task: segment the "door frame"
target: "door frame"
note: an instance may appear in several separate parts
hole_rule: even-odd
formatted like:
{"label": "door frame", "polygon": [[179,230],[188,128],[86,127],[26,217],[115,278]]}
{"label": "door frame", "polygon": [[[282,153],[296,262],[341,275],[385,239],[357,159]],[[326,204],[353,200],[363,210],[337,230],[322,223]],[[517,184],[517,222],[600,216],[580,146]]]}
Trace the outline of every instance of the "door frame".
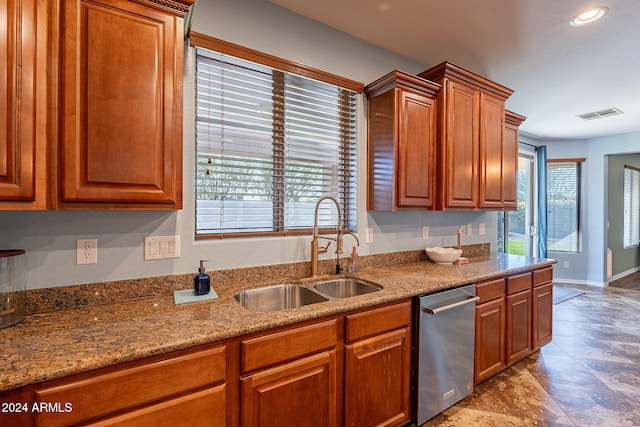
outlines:
{"label": "door frame", "polygon": [[[525,234],[526,238],[525,251],[525,256],[537,256],[537,236],[538,238],[537,227],[538,222],[536,204],[538,191],[537,190],[536,156],[534,151],[519,145],[518,160],[524,159],[530,161],[530,172],[529,187],[526,191],[526,196],[530,199],[526,206],[525,223]],[[498,250],[508,254],[508,241],[509,219],[508,211],[499,213],[498,226],[500,235],[498,239]]]}

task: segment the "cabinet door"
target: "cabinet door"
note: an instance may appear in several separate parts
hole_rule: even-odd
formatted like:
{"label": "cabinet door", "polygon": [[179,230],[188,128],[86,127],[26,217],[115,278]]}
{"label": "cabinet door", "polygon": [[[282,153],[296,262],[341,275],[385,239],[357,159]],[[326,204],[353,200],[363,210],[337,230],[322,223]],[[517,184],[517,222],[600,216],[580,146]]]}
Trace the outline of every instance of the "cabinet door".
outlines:
{"label": "cabinet door", "polygon": [[36,104],[36,39],[37,33],[36,0],[5,0],[0,3],[0,88],[0,201],[34,201],[35,192]]}
{"label": "cabinet door", "polygon": [[507,296],[506,340],[507,350],[507,354],[506,361],[508,365],[525,357],[532,351],[531,330],[532,332],[532,295],[531,290],[527,290],[511,295]]}
{"label": "cabinet door", "polygon": [[409,421],[410,389],[410,330],[406,328],[377,336],[345,346],[345,426],[393,426],[402,424]]}
{"label": "cabinet door", "polygon": [[480,195],[479,208],[489,208],[499,209],[503,207],[503,164],[505,154],[503,145],[504,129],[504,100],[482,93],[480,108],[480,134],[479,183]]}
{"label": "cabinet door", "polygon": [[533,340],[532,345],[534,351],[546,344],[552,341],[552,318],[553,296],[553,287],[552,283],[533,288]]}
{"label": "cabinet door", "polygon": [[450,207],[463,208],[475,208],[477,204],[479,140],[479,92],[465,85],[447,80],[448,88],[447,92],[446,123],[446,135],[443,148],[445,159],[443,167],[445,190],[444,208]]}
{"label": "cabinet door", "polygon": [[398,207],[415,207],[432,208],[434,201],[434,179],[435,175],[434,154],[435,132],[435,105],[434,100],[414,93],[402,90],[400,97],[399,130],[398,165],[398,178],[397,203]]}
{"label": "cabinet door", "polygon": [[154,204],[158,207],[181,208],[182,76],[182,18],[125,0],[64,0],[62,13],[61,102],[60,198],[62,202],[89,202]]}
{"label": "cabinet door", "polygon": [[501,298],[476,306],[475,333],[475,367],[474,382],[477,384],[493,375],[506,367],[505,332],[506,318],[505,311],[506,307],[505,298]]}
{"label": "cabinet door", "polygon": [[250,427],[273,426],[336,426],[337,420],[336,351],[332,350],[269,369],[241,379],[241,426]]}
{"label": "cabinet door", "polygon": [[518,127],[513,125],[505,124],[504,132],[503,147],[502,178],[502,188],[503,206],[505,210],[516,210],[518,201],[517,188],[518,158]]}

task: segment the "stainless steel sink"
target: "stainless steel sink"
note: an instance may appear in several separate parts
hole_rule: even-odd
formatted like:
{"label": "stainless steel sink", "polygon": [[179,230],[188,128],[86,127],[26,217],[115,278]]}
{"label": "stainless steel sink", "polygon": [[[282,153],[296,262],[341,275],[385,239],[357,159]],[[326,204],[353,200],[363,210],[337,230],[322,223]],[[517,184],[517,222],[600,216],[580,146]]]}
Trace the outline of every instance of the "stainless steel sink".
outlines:
{"label": "stainless steel sink", "polygon": [[322,294],[335,298],[341,299],[379,291],[383,288],[380,286],[368,283],[352,278],[343,278],[317,283],[312,287]]}
{"label": "stainless steel sink", "polygon": [[295,284],[285,284],[281,285],[275,285],[259,288],[243,290],[234,295],[235,298],[241,305],[249,310],[259,312],[269,312],[282,310],[292,308],[297,308],[311,304],[327,301],[329,299],[310,288]]}

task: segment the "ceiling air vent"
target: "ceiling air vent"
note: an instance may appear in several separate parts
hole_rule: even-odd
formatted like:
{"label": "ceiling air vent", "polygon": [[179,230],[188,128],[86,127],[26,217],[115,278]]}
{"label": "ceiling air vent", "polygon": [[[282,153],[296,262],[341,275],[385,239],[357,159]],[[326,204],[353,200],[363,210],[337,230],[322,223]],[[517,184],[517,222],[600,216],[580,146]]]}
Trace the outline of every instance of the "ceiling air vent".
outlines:
{"label": "ceiling air vent", "polygon": [[611,108],[588,113],[577,115],[581,118],[585,120],[590,120],[618,115],[623,114],[623,112],[616,108]]}

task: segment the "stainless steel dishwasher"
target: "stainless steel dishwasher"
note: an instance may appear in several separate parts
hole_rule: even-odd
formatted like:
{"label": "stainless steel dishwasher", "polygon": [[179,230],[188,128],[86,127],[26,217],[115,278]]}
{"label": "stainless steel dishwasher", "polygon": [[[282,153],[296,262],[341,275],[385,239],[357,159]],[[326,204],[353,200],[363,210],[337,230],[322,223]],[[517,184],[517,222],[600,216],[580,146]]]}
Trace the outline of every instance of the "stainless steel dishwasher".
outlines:
{"label": "stainless steel dishwasher", "polygon": [[414,344],[414,409],[417,425],[420,425],[471,393],[473,389],[474,364],[475,316],[476,288],[475,284],[423,296],[418,297],[415,317],[419,325],[417,329]]}

